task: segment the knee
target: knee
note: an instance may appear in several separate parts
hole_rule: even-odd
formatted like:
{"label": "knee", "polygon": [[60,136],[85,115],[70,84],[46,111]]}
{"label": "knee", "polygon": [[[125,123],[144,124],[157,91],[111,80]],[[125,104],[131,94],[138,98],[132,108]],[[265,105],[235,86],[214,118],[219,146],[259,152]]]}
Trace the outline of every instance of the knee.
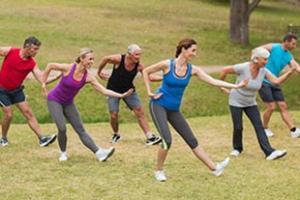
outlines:
{"label": "knee", "polygon": [[67,132],[66,126],[59,126],[57,127],[58,129],[58,135],[61,136],[65,136],[66,134],[66,130]]}
{"label": "knee", "polygon": [[275,110],[276,106],[275,104],[271,104],[267,106],[267,111],[269,112],[273,112]]}
{"label": "knee", "polygon": [[281,103],[283,104],[279,104],[279,108],[281,112],[287,111],[287,104],[285,103]]}
{"label": "knee", "polygon": [[118,113],[114,112],[112,112],[111,114],[110,112],[110,116],[111,120],[118,120]]}
{"label": "knee", "polygon": [[30,110],[32,109],[27,108],[29,109],[25,109],[23,112],[25,117],[30,120],[30,119],[34,118],[34,115],[32,111]]}
{"label": "knee", "polygon": [[241,133],[243,130],[243,126],[235,126],[234,128],[234,132]]}
{"label": "knee", "polygon": [[195,149],[198,145],[198,142],[196,138],[192,138],[192,140],[191,138],[188,144],[191,149]]}
{"label": "knee", "polygon": [[164,150],[169,150],[172,144],[172,140],[170,139],[162,139],[161,146]]}
{"label": "knee", "polygon": [[13,116],[13,112],[12,109],[8,109],[4,110],[4,118],[5,120],[9,120],[10,121],[11,120]]}
{"label": "knee", "polygon": [[142,108],[138,108],[134,110],[135,114],[138,118],[140,118],[144,117],[144,110]]}

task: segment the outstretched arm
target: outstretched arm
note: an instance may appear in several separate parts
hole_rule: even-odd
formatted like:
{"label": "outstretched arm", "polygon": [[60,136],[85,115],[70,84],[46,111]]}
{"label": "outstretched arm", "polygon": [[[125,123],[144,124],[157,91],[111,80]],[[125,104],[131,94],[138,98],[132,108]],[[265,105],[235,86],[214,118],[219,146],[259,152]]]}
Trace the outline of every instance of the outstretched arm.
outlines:
{"label": "outstretched arm", "polygon": [[103,85],[98,82],[95,76],[89,73],[88,74],[86,82],[91,84],[94,89],[99,92],[106,96],[116,97],[121,98],[128,96],[133,92],[133,89],[130,89],[126,92],[121,94],[105,88]]}
{"label": "outstretched arm", "polygon": [[0,56],[6,56],[11,49],[11,47],[0,47]]}
{"label": "outstretched arm", "polygon": [[267,81],[268,79],[271,83],[276,84],[280,84],[284,82],[295,70],[295,68],[289,68],[289,70],[277,78],[277,77],[268,72],[267,71],[266,75]]}
{"label": "outstretched arm", "polygon": [[154,73],[159,71],[163,71],[164,75],[169,69],[169,60],[165,60],[160,62],[159,62],[148,67],[144,69],[142,74],[143,74],[144,81],[146,88],[148,96],[153,97],[155,99],[159,98],[162,94],[158,94],[152,93],[150,85],[150,75]]}
{"label": "outstretched arm", "polygon": [[103,68],[108,64],[112,64],[116,65],[120,63],[121,59],[121,56],[119,55],[108,55],[110,56],[105,56],[102,58],[98,67],[98,71],[97,73],[100,78],[104,80],[108,80],[110,76],[111,75],[102,72]]}
{"label": "outstretched arm", "polygon": [[247,81],[243,81],[238,84],[233,84],[220,80],[215,79],[209,75],[204,72],[200,67],[193,66],[192,70],[192,74],[195,75],[201,80],[208,83],[209,84],[220,87],[233,88],[238,88],[245,87],[247,85]]}
{"label": "outstretched arm", "polygon": [[[227,74],[235,74],[235,72],[233,66],[228,66],[223,68],[222,69],[220,75],[220,80],[223,80],[223,82],[226,78]],[[220,87],[220,89],[224,92],[229,94],[230,92],[230,90],[224,87]]]}

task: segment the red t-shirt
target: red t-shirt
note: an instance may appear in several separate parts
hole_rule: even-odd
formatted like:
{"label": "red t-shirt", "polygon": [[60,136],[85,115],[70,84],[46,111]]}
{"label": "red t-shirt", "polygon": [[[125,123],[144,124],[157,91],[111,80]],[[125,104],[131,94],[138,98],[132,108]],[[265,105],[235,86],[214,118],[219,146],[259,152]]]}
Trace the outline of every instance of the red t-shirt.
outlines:
{"label": "red t-shirt", "polygon": [[0,72],[0,87],[5,89],[8,90],[13,90],[21,86],[24,80],[29,73],[33,70],[36,65],[36,61],[32,58],[26,59],[26,60],[20,57],[20,49],[18,48],[11,48],[6,57],[4,58]]}

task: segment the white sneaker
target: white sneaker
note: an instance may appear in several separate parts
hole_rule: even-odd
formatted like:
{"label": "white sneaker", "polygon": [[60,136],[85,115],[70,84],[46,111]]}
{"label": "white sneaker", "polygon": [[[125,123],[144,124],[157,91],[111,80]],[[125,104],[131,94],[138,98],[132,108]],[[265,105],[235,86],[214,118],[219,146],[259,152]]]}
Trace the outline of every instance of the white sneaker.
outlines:
{"label": "white sneaker", "polygon": [[154,175],[155,175],[156,180],[162,182],[166,181],[167,179],[165,175],[164,171],[160,170],[162,171],[155,171]]}
{"label": "white sneaker", "polygon": [[230,155],[236,157],[240,155],[240,152],[237,150],[235,149],[231,151]]}
{"label": "white sneaker", "polygon": [[112,156],[115,150],[115,148],[113,147],[108,148],[110,149],[100,149],[95,153],[98,160],[101,161],[105,161],[111,156]]}
{"label": "white sneaker", "polygon": [[224,161],[221,162],[216,164],[216,169],[213,171],[212,172],[214,176],[220,176],[223,172],[225,168],[229,163],[230,160],[228,156]]}
{"label": "white sneaker", "polygon": [[295,131],[291,131],[290,133],[292,138],[296,138],[300,137],[300,129],[298,128],[297,127]]}
{"label": "white sneaker", "polygon": [[286,155],[287,153],[287,151],[285,150],[276,150],[272,152],[266,159],[267,160],[273,160],[278,159]]}
{"label": "white sneaker", "polygon": [[61,152],[59,159],[60,162],[67,161],[68,160],[67,153],[65,152]]}
{"label": "white sneaker", "polygon": [[273,137],[274,135],[274,133],[269,129],[264,129],[267,137]]}

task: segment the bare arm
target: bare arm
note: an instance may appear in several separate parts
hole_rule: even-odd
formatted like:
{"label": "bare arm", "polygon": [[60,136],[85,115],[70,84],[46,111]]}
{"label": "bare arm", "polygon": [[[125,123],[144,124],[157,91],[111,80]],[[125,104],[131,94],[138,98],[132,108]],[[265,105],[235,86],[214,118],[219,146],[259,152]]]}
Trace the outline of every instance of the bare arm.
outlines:
{"label": "bare arm", "polygon": [[267,81],[268,79],[271,83],[276,84],[280,84],[282,83],[294,72],[295,68],[290,68],[289,70],[277,78],[277,77],[268,72],[267,71],[266,75]]}
{"label": "bare arm", "polygon": [[289,65],[291,67],[289,68],[294,68],[299,74],[300,72],[300,65],[293,59],[292,59]]}
{"label": "bare arm", "polygon": [[[158,76],[156,72],[155,74],[150,74],[149,76],[149,80],[152,82],[157,82],[162,81],[163,77],[164,76],[159,75]],[[140,64],[140,66],[138,68],[139,71],[142,75],[143,76],[144,65]]]}
{"label": "bare arm", "polygon": [[204,72],[201,68],[194,66],[193,66],[192,70],[192,74],[197,76],[199,79],[209,84],[219,87],[234,88],[238,88],[243,87],[247,84],[246,81],[242,81],[241,83],[237,85],[238,84],[233,84],[220,80],[215,79],[209,75]]}
{"label": "bare arm", "polygon": [[94,89],[99,92],[106,96],[116,97],[121,98],[125,97],[129,95],[133,92],[133,89],[130,89],[126,92],[121,94],[105,88],[103,85],[98,82],[95,76],[90,73],[89,73],[87,77],[87,78],[86,82],[91,84]]}
{"label": "bare arm", "polygon": [[150,85],[150,75],[154,73],[159,71],[163,71],[165,75],[169,69],[169,65],[170,61],[169,60],[165,60],[160,62],[159,62],[148,67],[143,70],[143,74],[144,82],[146,87],[147,93],[150,97],[157,98],[158,98],[162,95],[160,94],[156,94],[152,93]]}
{"label": "bare arm", "polygon": [[11,49],[11,47],[0,47],[0,56],[6,56]]}
{"label": "bare arm", "polygon": [[108,64],[112,64],[116,65],[120,63],[121,61],[121,55],[108,55],[110,56],[105,56],[102,58],[98,67],[98,71],[97,73],[100,78],[104,80],[108,80],[109,79],[109,75],[102,72],[103,68]]}
{"label": "bare arm", "polygon": [[[62,76],[65,72],[66,74],[70,69],[72,65],[73,64],[68,64],[52,63],[48,63],[45,70],[44,70],[42,82],[43,84],[43,86],[45,86],[47,82],[47,80],[51,71],[53,70],[60,71]],[[58,79],[60,77],[54,77]]]}
{"label": "bare arm", "polygon": [[[223,68],[222,69],[220,75],[220,80],[225,80],[228,73],[229,74],[235,74],[235,72],[233,68],[233,66],[228,66]],[[230,90],[224,87],[220,87],[221,91],[223,91],[225,93],[229,94],[230,92]]]}

